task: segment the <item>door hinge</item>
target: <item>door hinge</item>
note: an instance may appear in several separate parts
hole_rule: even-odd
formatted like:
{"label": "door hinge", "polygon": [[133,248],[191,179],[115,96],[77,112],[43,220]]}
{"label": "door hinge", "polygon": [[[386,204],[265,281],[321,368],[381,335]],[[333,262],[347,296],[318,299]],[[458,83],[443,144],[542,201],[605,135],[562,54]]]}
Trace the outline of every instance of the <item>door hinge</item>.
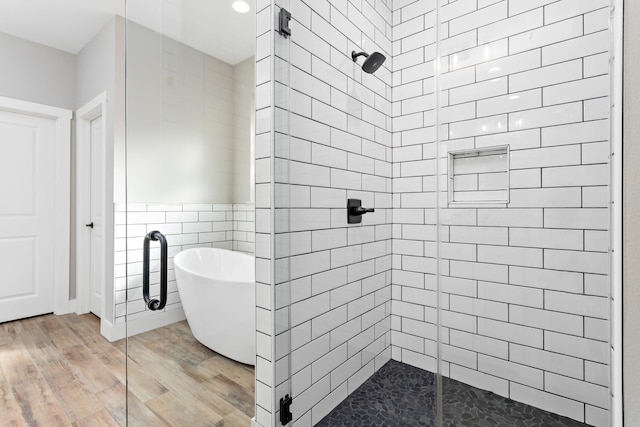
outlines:
{"label": "door hinge", "polygon": [[279,33],[285,37],[291,36],[291,30],[289,26],[289,22],[291,19],[291,13],[285,9],[281,7],[279,14]]}
{"label": "door hinge", "polygon": [[280,421],[282,425],[285,425],[292,421],[292,414],[290,409],[292,402],[292,398],[288,393],[285,397],[280,399]]}

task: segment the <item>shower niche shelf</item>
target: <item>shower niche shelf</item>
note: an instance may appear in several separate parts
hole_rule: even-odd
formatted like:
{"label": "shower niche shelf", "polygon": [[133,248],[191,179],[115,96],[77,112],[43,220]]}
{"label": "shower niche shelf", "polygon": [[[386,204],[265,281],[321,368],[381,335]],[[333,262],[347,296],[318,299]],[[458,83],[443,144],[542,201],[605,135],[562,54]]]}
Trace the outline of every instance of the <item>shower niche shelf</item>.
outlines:
{"label": "shower niche shelf", "polygon": [[482,148],[458,150],[448,152],[447,182],[448,202],[450,207],[487,204],[494,205],[505,205],[509,203],[509,190],[510,184],[509,173],[510,167],[509,156],[509,145],[502,145]]}

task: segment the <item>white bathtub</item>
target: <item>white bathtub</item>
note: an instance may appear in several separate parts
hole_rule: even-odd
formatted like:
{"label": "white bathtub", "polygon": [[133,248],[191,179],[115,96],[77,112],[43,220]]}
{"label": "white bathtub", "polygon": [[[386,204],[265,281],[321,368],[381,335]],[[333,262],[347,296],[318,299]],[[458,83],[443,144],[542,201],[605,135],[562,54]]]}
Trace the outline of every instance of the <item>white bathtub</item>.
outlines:
{"label": "white bathtub", "polygon": [[175,271],[179,294],[190,327],[195,338],[204,345],[218,353],[242,363],[254,365],[256,353],[255,342],[255,266],[254,257],[243,253],[228,250],[211,248],[194,248],[180,252],[174,257]]}

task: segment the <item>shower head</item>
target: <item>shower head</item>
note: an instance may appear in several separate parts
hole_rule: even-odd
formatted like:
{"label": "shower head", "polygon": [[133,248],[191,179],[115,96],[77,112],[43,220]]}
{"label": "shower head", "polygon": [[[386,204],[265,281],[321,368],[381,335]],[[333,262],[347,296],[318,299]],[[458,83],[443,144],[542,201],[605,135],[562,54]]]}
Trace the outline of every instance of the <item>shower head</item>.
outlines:
{"label": "shower head", "polygon": [[365,56],[366,60],[364,62],[362,66],[363,71],[371,74],[378,70],[379,67],[383,64],[386,59],[384,55],[378,52],[374,52],[370,55],[364,52],[357,53],[354,51],[352,51],[352,58],[355,63],[359,56]]}

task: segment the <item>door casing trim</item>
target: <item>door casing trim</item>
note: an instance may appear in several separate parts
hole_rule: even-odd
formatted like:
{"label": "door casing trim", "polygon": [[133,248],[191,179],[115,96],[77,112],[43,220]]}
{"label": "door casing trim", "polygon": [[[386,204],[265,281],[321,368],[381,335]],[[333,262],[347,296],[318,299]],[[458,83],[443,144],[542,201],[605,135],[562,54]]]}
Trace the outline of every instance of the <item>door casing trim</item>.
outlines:
{"label": "door casing trim", "polygon": [[[90,288],[91,278],[91,233],[84,225],[91,221],[90,215],[91,191],[91,152],[90,148],[91,136],[91,121],[102,115],[103,121],[102,137],[103,141],[103,147],[106,151],[107,141],[107,93],[105,91],[76,111],[76,142],[75,151],[76,178],[75,182],[76,198],[76,222],[75,226],[76,238],[76,314],[89,313],[91,306],[91,292]],[[112,199],[107,196],[106,183],[109,176],[106,161],[106,152],[99,157],[103,160],[102,193],[105,197],[102,204],[102,217],[104,221],[104,228],[102,248],[103,254],[107,255],[107,238],[112,234],[107,232],[112,225],[108,224],[107,207],[113,204]],[[103,298],[100,316],[105,317],[106,312],[106,276],[101,285]],[[106,265],[107,256],[103,260],[105,272],[110,267]]]}

